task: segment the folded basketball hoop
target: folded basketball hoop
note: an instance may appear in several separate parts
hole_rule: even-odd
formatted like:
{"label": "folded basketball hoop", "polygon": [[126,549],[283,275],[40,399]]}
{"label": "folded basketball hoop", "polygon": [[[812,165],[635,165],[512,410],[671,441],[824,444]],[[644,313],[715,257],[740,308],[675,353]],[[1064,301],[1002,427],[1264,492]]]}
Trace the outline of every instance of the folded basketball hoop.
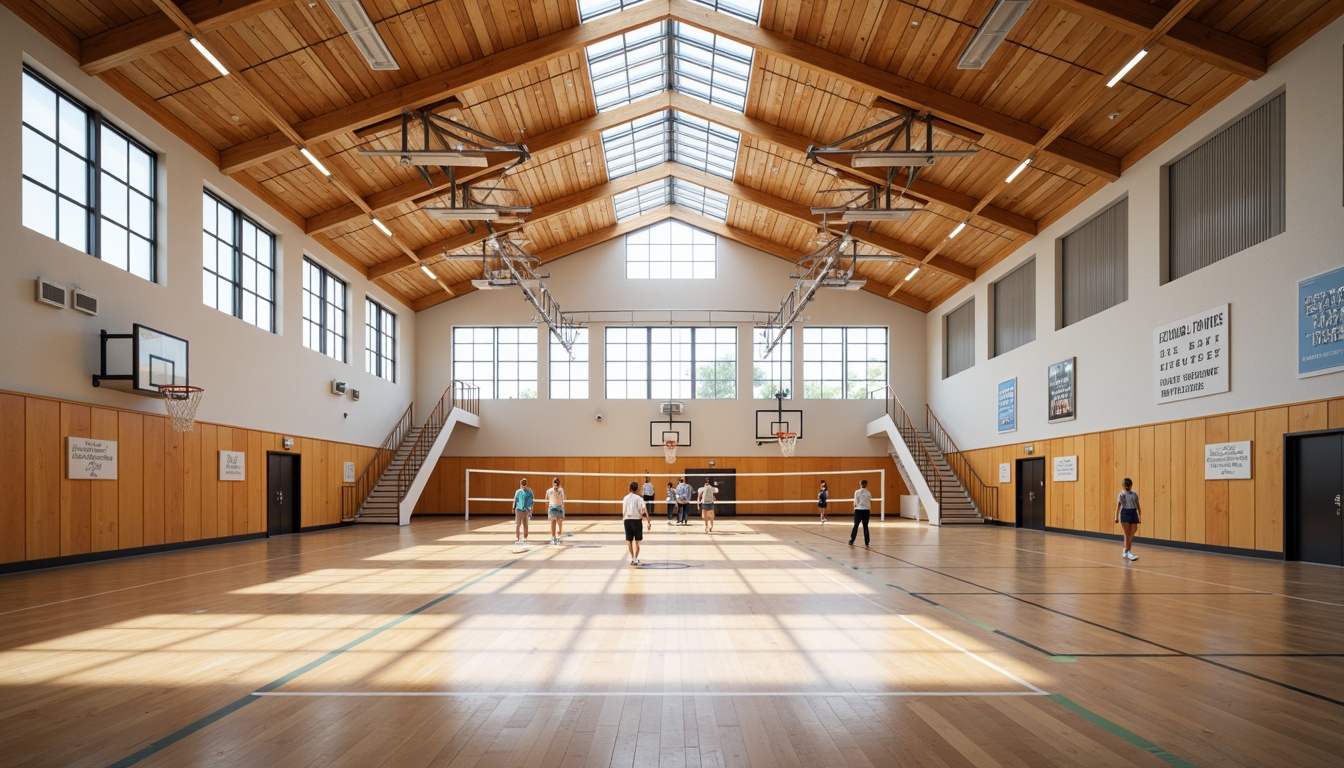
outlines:
{"label": "folded basketball hoop", "polygon": [[776,433],[783,456],[792,458],[795,454],[798,432],[778,432]]}
{"label": "folded basketball hoop", "polygon": [[162,385],[158,388],[164,399],[166,409],[171,418],[173,429],[178,432],[188,432],[194,429],[196,411],[204,391],[203,388],[184,385]]}
{"label": "folded basketball hoop", "polygon": [[670,439],[665,441],[665,459],[666,463],[671,464],[675,463],[676,459],[676,449],[678,444],[676,439]]}

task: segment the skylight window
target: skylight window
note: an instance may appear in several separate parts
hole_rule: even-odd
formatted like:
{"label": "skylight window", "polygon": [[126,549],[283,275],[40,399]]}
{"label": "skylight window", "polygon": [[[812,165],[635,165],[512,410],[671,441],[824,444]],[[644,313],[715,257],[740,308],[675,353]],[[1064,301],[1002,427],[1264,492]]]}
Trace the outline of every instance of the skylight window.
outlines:
{"label": "skylight window", "polygon": [[603,111],[626,104],[669,88],[740,113],[744,111],[753,52],[751,48],[680,22],[660,22],[587,47],[587,54],[597,108]]}
{"label": "skylight window", "polygon": [[726,221],[726,217],[729,199],[726,195],[680,179],[671,179],[672,185],[672,201],[677,204],[719,221]]}
{"label": "skylight window", "polygon": [[[754,24],[759,23],[760,5],[759,0],[692,0],[696,3],[730,15],[736,16]],[[579,0],[578,5],[581,21],[585,22],[605,15],[627,9],[645,1],[643,0]]]}
{"label": "skylight window", "polygon": [[729,198],[721,193],[681,179],[667,178],[644,185],[635,189],[613,196],[617,222],[658,209],[663,205],[677,204],[710,218],[725,222]]}
{"label": "skylight window", "polygon": [[622,221],[631,217],[643,214],[671,203],[671,179],[662,179],[619,194],[613,197],[617,221]]}
{"label": "skylight window", "polygon": [[663,111],[602,132],[602,140],[609,178],[615,179],[671,160],[730,180],[733,175],[741,135],[736,131],[677,111]]}

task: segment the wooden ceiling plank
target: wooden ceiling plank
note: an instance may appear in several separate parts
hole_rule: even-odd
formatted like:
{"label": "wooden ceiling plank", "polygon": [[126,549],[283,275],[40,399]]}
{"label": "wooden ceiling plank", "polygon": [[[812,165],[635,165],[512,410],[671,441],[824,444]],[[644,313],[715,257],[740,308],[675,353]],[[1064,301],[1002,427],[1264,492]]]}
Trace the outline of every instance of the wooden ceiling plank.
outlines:
{"label": "wooden ceiling plank", "polygon": [[[927,110],[948,120],[1028,146],[1033,146],[1046,135],[1045,129],[907,78],[890,73],[775,32],[752,25],[687,0],[670,0],[673,18],[797,64],[821,72],[882,95],[894,101]],[[1120,159],[1070,140],[1059,138],[1047,145],[1043,151],[1066,163],[1111,180],[1119,178]]]}
{"label": "wooden ceiling plank", "polygon": [[77,36],[33,0],[0,0],[0,4],[9,10],[30,27],[37,31],[67,54],[73,58],[79,58],[80,42]]}
{"label": "wooden ceiling plank", "polygon": [[[166,13],[158,13],[140,18],[90,37],[82,42],[77,56],[82,70],[88,74],[96,75],[185,42],[188,35]],[[245,19],[292,3],[292,0],[189,0],[179,6],[181,14],[202,32],[213,31]]]}
{"label": "wooden ceiling plank", "polygon": [[[1231,73],[1253,80],[1265,75],[1268,64],[1268,55],[1265,48],[1192,19],[1181,19],[1175,23],[1158,42],[1163,46]],[[1067,11],[1136,37],[1142,37],[1159,25],[1166,13],[1162,7],[1142,0],[1048,0],[1048,5]]]}

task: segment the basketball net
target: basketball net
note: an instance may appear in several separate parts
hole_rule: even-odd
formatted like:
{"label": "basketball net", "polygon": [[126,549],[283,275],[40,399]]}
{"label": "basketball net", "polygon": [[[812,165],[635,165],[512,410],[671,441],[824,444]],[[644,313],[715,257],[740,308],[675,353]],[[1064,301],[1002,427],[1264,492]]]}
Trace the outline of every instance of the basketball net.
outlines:
{"label": "basketball net", "polygon": [[183,385],[163,385],[158,388],[163,396],[165,407],[171,419],[174,431],[181,432],[188,432],[193,431],[196,411],[204,392],[203,388]]}
{"label": "basketball net", "polygon": [[795,454],[798,433],[794,432],[777,432],[777,436],[783,456],[792,458]]}
{"label": "basketball net", "polygon": [[664,450],[665,462],[669,464],[675,463],[676,459],[677,440],[673,439],[671,440],[666,440],[665,443]]}

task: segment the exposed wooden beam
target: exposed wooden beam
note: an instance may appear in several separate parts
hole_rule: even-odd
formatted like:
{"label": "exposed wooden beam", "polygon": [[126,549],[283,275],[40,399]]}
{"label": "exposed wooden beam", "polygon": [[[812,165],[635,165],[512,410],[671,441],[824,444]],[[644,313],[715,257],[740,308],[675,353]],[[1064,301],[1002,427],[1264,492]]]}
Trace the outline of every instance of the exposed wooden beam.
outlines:
{"label": "exposed wooden beam", "polygon": [[62,50],[73,58],[78,58],[80,45],[78,37],[33,0],[0,0],[0,4],[9,10],[30,27],[37,31]]}
{"label": "exposed wooden beam", "polygon": [[[668,108],[670,101],[665,95],[651,97],[587,118],[581,119],[536,136],[526,142],[530,154],[534,156],[559,148],[578,140],[598,135],[603,131]],[[375,211],[403,204],[420,196],[446,189],[449,185],[447,177],[441,174],[435,174],[436,183],[428,187],[420,178],[368,196],[365,201]],[[363,212],[356,204],[349,204],[308,218],[305,231],[311,233],[324,231],[358,218]],[[510,159],[462,177],[463,182],[497,173],[506,166]]]}
{"label": "exposed wooden beam", "polygon": [[[800,153],[806,153],[809,146],[817,143],[812,139],[780,128],[764,121],[751,118],[679,93],[671,93],[670,107],[730,128],[742,134],[757,138]],[[977,198],[917,178],[909,187],[910,193],[925,199],[935,201],[964,213],[970,213],[978,202]],[[1038,233],[1037,221],[996,206],[987,206],[979,215],[986,220],[1017,232],[1033,236]],[[867,169],[856,169],[841,160],[840,164],[847,165],[847,172],[870,183],[881,184],[886,181],[883,175]],[[893,183],[898,187],[904,187],[909,179],[905,173],[898,172]]]}
{"label": "exposed wooden beam", "polygon": [[[188,35],[167,13],[154,13],[112,28],[82,41],[78,55],[81,69],[88,74],[96,75],[154,53],[187,42]],[[281,7],[292,4],[293,0],[188,0],[179,6],[181,12],[200,32],[210,32],[250,17]]]}
{"label": "exposed wooden beam", "polygon": [[[294,127],[304,143],[326,139],[399,114],[406,108],[417,108],[538,65],[545,61],[577,51],[595,43],[668,18],[667,0],[651,0],[623,11],[536,39],[404,86],[298,123]],[[230,175],[293,148],[291,143],[284,145],[284,137],[273,133],[226,149],[221,154],[221,170]]]}
{"label": "exposed wooden beam", "polygon": [[[926,110],[949,121],[1029,147],[1037,143],[1047,133],[1044,129],[908,78],[893,74],[779,33],[767,30],[687,0],[669,0],[673,18],[809,69],[822,72],[900,103]],[[1057,138],[1045,148],[1045,152],[1067,164],[1111,180],[1119,178],[1121,159],[1069,139]]]}
{"label": "exposed wooden beam", "polygon": [[[808,207],[722,178],[678,163],[667,163],[668,175],[717,191],[733,199],[762,207],[788,217],[814,225],[816,218]],[[855,240],[923,264],[966,283],[975,279],[975,270],[945,257],[930,258],[927,250],[879,233],[860,231],[856,229],[851,235]]]}
{"label": "exposed wooden beam", "polygon": [[[1166,48],[1251,80],[1257,79],[1265,74],[1268,64],[1267,50],[1261,46],[1191,19],[1183,18],[1175,23],[1157,42]],[[1141,0],[1046,0],[1048,5],[1065,10],[1137,37],[1142,37],[1159,25],[1166,14],[1164,7]]]}

